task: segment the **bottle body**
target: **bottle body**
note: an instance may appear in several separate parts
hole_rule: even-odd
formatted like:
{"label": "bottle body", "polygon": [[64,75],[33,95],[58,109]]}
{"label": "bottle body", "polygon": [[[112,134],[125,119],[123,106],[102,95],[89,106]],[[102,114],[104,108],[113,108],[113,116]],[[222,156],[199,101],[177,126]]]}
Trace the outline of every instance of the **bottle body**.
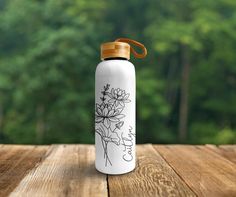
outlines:
{"label": "bottle body", "polygon": [[135,149],[135,145],[136,141],[135,136],[136,131],[135,124],[136,83],[135,80],[135,70],[133,64],[126,60],[113,60],[106,60],[97,65],[95,80],[95,145],[96,153],[95,166],[98,171],[108,174],[123,174],[132,171],[135,167],[136,160]]}

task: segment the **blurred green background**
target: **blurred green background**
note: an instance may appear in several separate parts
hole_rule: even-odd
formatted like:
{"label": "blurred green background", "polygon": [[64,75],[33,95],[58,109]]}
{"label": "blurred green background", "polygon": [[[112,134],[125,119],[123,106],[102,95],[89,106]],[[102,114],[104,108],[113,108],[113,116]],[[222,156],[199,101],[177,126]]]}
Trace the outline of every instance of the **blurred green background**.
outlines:
{"label": "blurred green background", "polygon": [[148,56],[143,60],[130,59],[136,65],[137,86],[137,143],[183,143],[198,144],[213,143],[217,144],[236,143],[236,0],[230,0],[149,0],[129,0],[125,1],[91,0],[0,0],[0,143],[46,144],[53,143],[94,143],[94,77],[96,65],[100,62],[100,43],[112,41],[119,37],[128,37],[144,43],[148,50]]}

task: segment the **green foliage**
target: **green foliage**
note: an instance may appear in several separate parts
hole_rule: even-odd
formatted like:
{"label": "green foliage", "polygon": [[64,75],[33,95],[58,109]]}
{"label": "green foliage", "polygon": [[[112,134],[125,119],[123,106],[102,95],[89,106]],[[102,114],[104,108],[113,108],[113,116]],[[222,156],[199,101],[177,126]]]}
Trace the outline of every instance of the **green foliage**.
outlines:
{"label": "green foliage", "polygon": [[[2,22],[0,27],[2,34],[3,47],[1,47],[2,51],[8,50],[7,54],[1,53],[3,60],[0,65],[0,69],[3,70],[0,75],[2,91],[8,91],[2,98],[6,97],[6,101],[1,102],[4,107],[4,120],[3,131],[5,135],[9,136],[10,142],[19,143],[85,142],[93,142],[93,117],[92,113],[93,109],[94,70],[95,62],[94,60],[98,59],[98,47],[102,40],[102,35],[107,35],[103,32],[106,28],[103,22],[95,22],[95,19],[99,19],[103,14],[103,7],[99,4],[97,7],[95,1],[89,6],[80,2],[69,3],[68,1],[56,1],[52,0],[43,2],[31,1],[26,0],[22,1],[13,0],[9,2],[1,14]],[[17,41],[11,44],[10,39]],[[76,5],[80,13],[77,13]],[[10,105],[6,107],[5,102]],[[91,15],[89,12],[95,12]],[[102,25],[98,28],[95,26]]]}
{"label": "green foliage", "polygon": [[164,84],[162,80],[157,80],[152,70],[144,68],[137,73],[137,120],[138,134],[137,141],[141,143],[153,141],[154,142],[171,142],[172,138],[172,133],[168,129],[164,127],[164,122],[170,112],[169,104],[165,100],[163,94]]}
{"label": "green foliage", "polygon": [[144,60],[131,60],[136,65],[137,81],[137,142],[142,143],[150,142],[155,143],[177,143],[177,135],[180,93],[181,54],[182,46],[187,46],[191,67],[189,94],[189,116],[188,120],[189,134],[186,143],[217,143],[236,143],[236,65],[236,2],[232,0],[207,1],[203,0],[193,1],[183,0],[163,1],[155,1],[133,0],[123,3],[119,1],[51,0],[43,1],[21,0],[2,0],[0,6],[0,143],[94,143],[94,76],[95,68],[99,61],[99,47],[102,42],[111,41],[118,37],[129,37],[143,42],[148,49],[148,57]]}
{"label": "green foliage", "polygon": [[236,142],[236,132],[228,128],[226,128],[222,130],[216,135],[215,142],[217,144],[235,144]]}
{"label": "green foliage", "polygon": [[213,143],[217,142],[215,140],[216,136],[219,131],[215,123],[209,122],[196,122],[192,124],[190,130],[190,139],[192,143],[199,144]]}
{"label": "green foliage", "polygon": [[236,143],[236,132],[231,129],[226,127],[222,129],[218,128],[215,123],[211,122],[200,122],[198,123],[194,123],[191,125],[191,129],[190,138],[191,143],[198,144],[205,144],[209,143],[218,144],[232,144]]}

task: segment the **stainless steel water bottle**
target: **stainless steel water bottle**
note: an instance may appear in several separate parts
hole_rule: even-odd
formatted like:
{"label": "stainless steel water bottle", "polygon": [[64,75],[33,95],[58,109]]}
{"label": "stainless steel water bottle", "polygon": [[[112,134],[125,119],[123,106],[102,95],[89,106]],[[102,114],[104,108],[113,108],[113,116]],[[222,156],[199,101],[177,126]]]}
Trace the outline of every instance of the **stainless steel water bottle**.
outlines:
{"label": "stainless steel water bottle", "polygon": [[[101,46],[101,58],[102,62],[97,65],[95,77],[95,141],[96,155],[95,166],[98,171],[108,174],[123,174],[132,171],[135,167],[135,142],[136,144],[135,135],[135,104],[136,92],[135,69],[133,64],[128,61],[130,58],[130,51],[138,58],[143,58],[146,56],[147,52],[146,48],[140,43],[126,38],[121,38],[113,42],[103,43]],[[137,53],[129,44],[137,45],[135,46],[142,48],[143,52],[142,54]]]}

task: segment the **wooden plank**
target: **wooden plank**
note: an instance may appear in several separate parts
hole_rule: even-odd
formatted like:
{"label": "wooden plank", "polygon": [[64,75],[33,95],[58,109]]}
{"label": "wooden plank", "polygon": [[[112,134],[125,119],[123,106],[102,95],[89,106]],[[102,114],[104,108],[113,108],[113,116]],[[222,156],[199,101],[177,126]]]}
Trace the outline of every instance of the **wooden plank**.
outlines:
{"label": "wooden plank", "polygon": [[210,150],[222,156],[232,162],[236,164],[236,145],[222,145],[218,146],[210,144],[207,144],[206,147]]}
{"label": "wooden plank", "polygon": [[37,168],[32,170],[21,182],[18,186],[11,194],[11,196],[36,196],[34,195],[47,197],[48,196],[100,196],[104,197],[107,196],[107,190],[106,175],[103,175],[95,170],[94,164],[95,154],[94,146],[90,145],[54,145],[47,151],[47,156],[44,160]]}
{"label": "wooden plank", "polygon": [[220,155],[206,149],[206,147],[200,146],[196,147],[192,146],[177,145],[167,146],[159,146],[155,146],[155,148],[172,167],[185,181],[192,189],[198,196],[215,196],[213,197],[222,196],[236,196],[236,165],[221,156]]}
{"label": "wooden plank", "polygon": [[0,196],[7,196],[19,183],[24,176],[39,163],[42,158],[46,152],[46,147],[31,146],[11,145],[2,145],[0,149]]}
{"label": "wooden plank", "polygon": [[222,153],[224,156],[225,157],[231,161],[236,164],[236,145],[220,145],[219,147],[222,152]]}
{"label": "wooden plank", "polygon": [[173,170],[155,150],[151,145],[138,145],[137,150],[138,161],[135,171],[123,175],[117,176],[108,176],[109,191],[110,197],[117,196],[178,196],[196,196],[183,181],[179,177]]}

